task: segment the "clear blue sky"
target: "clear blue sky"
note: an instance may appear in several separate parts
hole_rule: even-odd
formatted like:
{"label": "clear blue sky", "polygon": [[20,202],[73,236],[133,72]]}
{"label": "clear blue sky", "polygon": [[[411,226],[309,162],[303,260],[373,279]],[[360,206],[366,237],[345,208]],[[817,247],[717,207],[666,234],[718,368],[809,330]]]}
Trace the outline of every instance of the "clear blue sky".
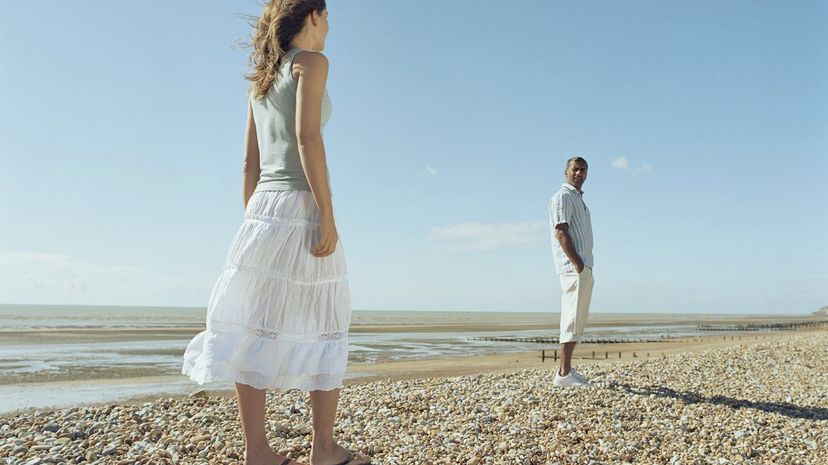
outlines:
{"label": "clear blue sky", "polygon": [[[560,291],[552,262],[546,201],[561,186],[564,159],[579,153],[590,161],[590,174],[584,188],[596,231],[594,312],[806,313],[828,303],[828,32],[828,3],[819,1],[776,2],[534,1],[333,1],[329,3],[331,30],[327,46],[334,113],[325,134],[340,231],[347,254],[355,309],[557,311]],[[233,46],[249,37],[245,14],[259,14],[256,1],[28,2],[7,0],[0,16],[0,302],[204,306],[241,217],[240,168],[246,107],[246,49]]]}

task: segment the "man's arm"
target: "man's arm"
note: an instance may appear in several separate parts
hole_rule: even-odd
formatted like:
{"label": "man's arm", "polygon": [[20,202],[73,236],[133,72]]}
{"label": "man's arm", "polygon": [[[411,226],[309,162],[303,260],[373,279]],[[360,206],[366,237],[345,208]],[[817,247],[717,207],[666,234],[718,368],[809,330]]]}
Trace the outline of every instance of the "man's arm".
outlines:
{"label": "man's arm", "polygon": [[561,223],[555,226],[555,237],[558,241],[564,252],[575,267],[577,272],[580,273],[583,271],[584,265],[583,261],[577,253],[573,242],[569,234],[569,225],[566,223]]}

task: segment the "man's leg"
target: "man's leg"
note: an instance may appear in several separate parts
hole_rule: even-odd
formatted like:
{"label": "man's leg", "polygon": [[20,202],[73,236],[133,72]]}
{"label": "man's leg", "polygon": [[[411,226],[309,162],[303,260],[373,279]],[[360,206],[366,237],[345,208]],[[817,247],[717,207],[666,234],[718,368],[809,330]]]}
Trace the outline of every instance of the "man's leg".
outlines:
{"label": "man's leg", "polygon": [[571,368],[571,361],[577,340],[577,336],[576,332],[578,315],[577,310],[578,292],[579,278],[577,273],[572,272],[570,273],[562,273],[560,276],[562,290],[560,328],[560,336],[559,341],[561,345],[562,355],[560,362],[559,373],[562,376],[566,376]]}
{"label": "man's leg", "polygon": [[560,364],[559,373],[562,377],[568,375],[571,368],[571,361],[574,351],[576,344],[576,342],[561,343],[562,352],[562,356]]}
{"label": "man's leg", "polygon": [[562,355],[559,372],[563,376],[568,375],[571,368],[571,362],[576,344],[583,335],[588,317],[593,284],[592,270],[587,267],[580,273],[567,273],[561,274],[562,294],[561,317],[561,331],[560,340],[562,351]]}

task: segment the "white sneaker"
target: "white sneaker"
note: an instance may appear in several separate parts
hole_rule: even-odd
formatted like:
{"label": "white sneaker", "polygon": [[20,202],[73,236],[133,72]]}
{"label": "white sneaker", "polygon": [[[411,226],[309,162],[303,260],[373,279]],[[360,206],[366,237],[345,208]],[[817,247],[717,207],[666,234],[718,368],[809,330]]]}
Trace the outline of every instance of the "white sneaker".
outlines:
{"label": "white sneaker", "polygon": [[569,372],[566,376],[561,376],[558,370],[556,374],[553,384],[558,387],[570,387],[593,386],[583,375],[578,372],[572,367]]}
{"label": "white sneaker", "polygon": [[569,374],[570,376],[574,376],[587,386],[592,386],[591,382],[587,380],[585,376],[573,368],[571,368]]}

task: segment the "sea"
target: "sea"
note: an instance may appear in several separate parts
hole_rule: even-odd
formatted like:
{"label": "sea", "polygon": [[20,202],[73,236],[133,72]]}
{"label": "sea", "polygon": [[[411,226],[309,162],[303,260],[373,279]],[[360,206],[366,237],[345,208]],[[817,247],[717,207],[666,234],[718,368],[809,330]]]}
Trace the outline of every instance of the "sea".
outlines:
{"label": "sea", "polygon": [[[230,383],[216,383],[200,387],[181,374],[181,356],[191,338],[205,327],[205,308],[98,306],[0,305],[0,414],[27,409],[45,409],[164,396],[184,395],[199,389],[230,391]],[[555,344],[491,341],[480,338],[549,338],[557,335],[558,314],[514,312],[353,311],[348,362],[369,369],[372,364],[392,360],[458,357],[557,348]],[[622,314],[599,314],[591,315],[587,338],[609,338],[634,341],[643,339],[692,337],[704,334],[697,325],[713,320],[718,323],[769,320],[770,316],[728,315]],[[347,376],[365,376],[365,369]]]}

